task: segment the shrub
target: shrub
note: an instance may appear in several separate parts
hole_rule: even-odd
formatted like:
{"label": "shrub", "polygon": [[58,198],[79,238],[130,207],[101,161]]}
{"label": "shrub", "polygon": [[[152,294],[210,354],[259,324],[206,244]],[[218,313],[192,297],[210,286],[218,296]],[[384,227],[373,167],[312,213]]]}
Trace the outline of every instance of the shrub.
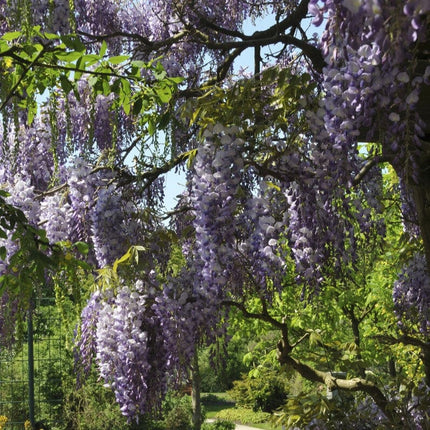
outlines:
{"label": "shrub", "polygon": [[217,418],[224,420],[235,422],[238,422],[246,424],[254,424],[263,423],[269,421],[271,417],[271,414],[266,412],[256,412],[250,409],[242,408],[231,408],[229,409],[225,409],[217,413]]}
{"label": "shrub", "polygon": [[233,401],[227,398],[223,394],[223,396],[211,393],[206,393],[201,396],[201,398],[202,404],[207,405],[233,405],[234,403]]}
{"label": "shrub", "polygon": [[102,429],[117,430],[166,430],[164,424],[145,416],[140,418],[138,425],[134,422],[128,423],[126,417],[122,415],[118,404],[115,400],[115,396],[111,390],[103,386],[102,382],[98,380],[98,376],[95,372],[91,372],[83,385],[77,388],[74,380],[70,382],[63,406],[63,414],[64,429],[83,430],[98,430]]}
{"label": "shrub", "polygon": [[217,420],[217,421],[210,423],[204,423],[202,426],[201,430],[234,430],[235,428],[235,423],[231,422],[232,421],[221,420]]}
{"label": "shrub", "polygon": [[233,390],[228,391],[238,406],[242,406],[256,411],[271,412],[277,409],[285,403],[288,393],[288,386],[285,378],[274,372],[264,372],[257,378],[246,376],[242,379],[234,382]]}
{"label": "shrub", "polygon": [[166,400],[164,407],[165,418],[164,421],[165,428],[171,430],[192,430],[192,410],[191,401],[190,397],[186,396],[169,396]]}

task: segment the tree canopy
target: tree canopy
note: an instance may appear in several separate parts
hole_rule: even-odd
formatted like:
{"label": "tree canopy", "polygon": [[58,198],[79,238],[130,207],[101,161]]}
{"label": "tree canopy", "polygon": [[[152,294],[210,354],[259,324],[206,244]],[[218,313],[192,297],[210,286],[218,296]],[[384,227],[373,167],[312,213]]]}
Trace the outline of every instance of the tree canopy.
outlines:
{"label": "tree canopy", "polygon": [[[79,284],[93,284],[82,310],[80,332],[76,340],[82,371],[88,370],[94,357],[102,378],[114,391],[123,414],[133,419],[156,410],[168,386],[183,382],[200,345],[212,343],[224,335],[233,309],[244,317],[263,321],[279,332],[278,363],[325,387],[330,391],[341,390],[365,395],[355,410],[367,409],[367,425],[425,427],[430,377],[430,273],[429,114],[425,107],[429,80],[429,1],[345,0],[117,1],[41,0],[14,2],[0,1],[1,140],[0,285],[2,315],[16,316],[27,308],[31,296],[53,283],[59,295],[81,303],[74,294]],[[360,335],[363,329],[369,336],[373,358],[389,349],[401,367],[408,361],[398,347],[399,343],[415,349],[416,374],[404,397],[394,376],[381,384],[368,377],[369,365]],[[329,316],[342,314],[350,329],[351,345],[347,376],[338,376],[327,362],[313,359],[304,344],[324,346],[335,359],[348,340],[336,337],[338,328]],[[165,175],[171,171],[182,172],[186,185],[175,209],[164,210]],[[10,344],[19,318],[7,322],[0,318],[1,343]],[[253,57],[253,70],[240,68],[241,54]],[[382,333],[372,332],[369,317],[381,324]],[[24,240],[21,232],[30,230],[36,240]],[[258,23],[255,31],[247,32],[249,22]],[[56,274],[42,276],[48,265]],[[16,265],[18,254],[26,264]]]}

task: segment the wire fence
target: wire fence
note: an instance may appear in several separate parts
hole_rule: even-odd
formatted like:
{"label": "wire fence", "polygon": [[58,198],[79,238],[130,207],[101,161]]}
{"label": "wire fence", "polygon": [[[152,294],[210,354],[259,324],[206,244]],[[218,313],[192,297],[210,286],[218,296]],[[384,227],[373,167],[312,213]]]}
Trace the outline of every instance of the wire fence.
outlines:
{"label": "wire fence", "polygon": [[63,400],[63,386],[62,381],[65,370],[65,338],[62,328],[62,320],[53,298],[44,298],[37,301],[26,322],[27,328],[27,336],[20,345],[11,350],[0,350],[0,429],[2,429],[2,423],[7,419],[3,428],[9,430],[46,429],[61,429],[61,407]]}

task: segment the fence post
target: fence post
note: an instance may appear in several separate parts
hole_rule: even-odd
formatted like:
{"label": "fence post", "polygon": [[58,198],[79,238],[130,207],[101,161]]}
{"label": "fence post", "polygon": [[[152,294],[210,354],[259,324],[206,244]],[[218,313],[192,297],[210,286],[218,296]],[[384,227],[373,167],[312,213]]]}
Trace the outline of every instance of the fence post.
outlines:
{"label": "fence post", "polygon": [[27,336],[28,350],[28,395],[29,417],[30,424],[32,429],[35,427],[35,405],[34,382],[34,355],[33,332],[33,316],[34,302],[31,300],[28,313],[28,332]]}

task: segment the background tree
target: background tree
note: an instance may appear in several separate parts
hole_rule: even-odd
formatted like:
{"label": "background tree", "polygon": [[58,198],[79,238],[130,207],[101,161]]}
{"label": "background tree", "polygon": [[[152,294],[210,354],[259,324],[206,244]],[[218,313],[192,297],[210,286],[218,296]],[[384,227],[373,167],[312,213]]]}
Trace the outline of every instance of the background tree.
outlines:
{"label": "background tree", "polygon": [[[373,299],[362,301],[368,291],[362,275],[367,260],[385,234],[382,168],[389,162],[399,178],[408,248],[415,251],[395,286],[395,304],[402,330],[384,338],[394,345],[405,342],[420,349],[428,383],[429,356],[428,337],[430,241],[428,207],[428,125],[420,115],[420,99],[428,83],[428,35],[429,7],[424,0],[409,0],[403,6],[383,1],[299,1],[157,2],[76,1],[72,2],[2,2],[1,68],[5,84],[0,95],[3,124],[1,182],[10,194],[10,202],[21,208],[32,224],[43,226],[49,241],[83,241],[89,244],[88,262],[95,268],[105,268],[83,313],[79,342],[84,366],[94,352],[102,378],[112,387],[123,414],[131,418],[156,409],[168,385],[181,380],[200,343],[210,343],[225,332],[229,306],[239,308],[245,317],[266,321],[281,333],[278,362],[297,370],[304,378],[326,385],[330,389],[366,393],[393,425],[403,426],[410,417],[403,415],[393,396],[365,377],[365,365],[358,356],[353,376],[344,379],[299,356],[306,338],[318,343],[317,327],[297,339],[292,332],[293,317],[278,313],[288,294],[293,302],[319,303],[334,313],[341,310],[352,331],[357,350],[361,347],[360,329],[375,310]],[[175,211],[163,214],[163,174],[184,166],[188,182]],[[247,50],[254,56],[254,71],[235,73],[234,63]],[[249,35],[244,31],[244,21],[272,16],[272,24]],[[5,263],[19,244],[10,237],[4,239]],[[309,35],[309,12],[315,26],[326,25],[320,39]],[[117,270],[124,261],[133,262],[128,271]],[[247,300],[257,300],[258,308],[249,310]],[[359,140],[377,142],[361,149]],[[340,293],[342,301],[329,300]]]}

